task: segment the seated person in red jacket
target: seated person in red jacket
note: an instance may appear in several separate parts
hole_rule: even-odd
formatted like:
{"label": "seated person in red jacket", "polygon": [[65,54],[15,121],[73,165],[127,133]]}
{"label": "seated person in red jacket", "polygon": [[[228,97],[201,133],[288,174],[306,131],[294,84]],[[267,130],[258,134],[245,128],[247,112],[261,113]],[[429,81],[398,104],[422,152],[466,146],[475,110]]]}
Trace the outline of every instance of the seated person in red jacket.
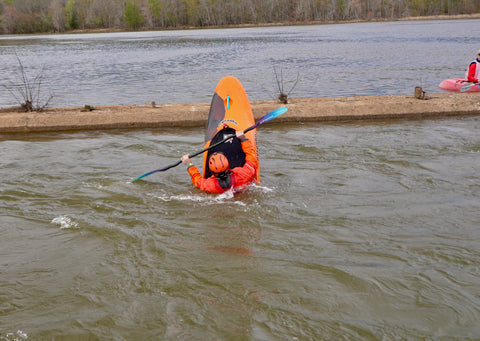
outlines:
{"label": "seated person in red jacket", "polygon": [[480,72],[480,49],[477,54],[477,58],[473,61],[470,63],[469,68],[468,68],[466,73],[466,77],[469,82],[477,83],[479,82]]}
{"label": "seated person in red jacket", "polygon": [[258,167],[258,162],[253,145],[246,137],[243,131],[237,131],[236,136],[241,142],[242,149],[246,156],[245,164],[241,167],[236,167],[230,170],[228,159],[221,153],[215,153],[211,155],[208,161],[209,167],[211,171],[214,175],[206,179],[202,177],[197,167],[193,165],[191,160],[188,154],[182,156],[181,161],[187,166],[187,170],[191,177],[193,184],[201,190],[211,193],[220,194],[232,188],[235,190],[241,190],[255,180]]}

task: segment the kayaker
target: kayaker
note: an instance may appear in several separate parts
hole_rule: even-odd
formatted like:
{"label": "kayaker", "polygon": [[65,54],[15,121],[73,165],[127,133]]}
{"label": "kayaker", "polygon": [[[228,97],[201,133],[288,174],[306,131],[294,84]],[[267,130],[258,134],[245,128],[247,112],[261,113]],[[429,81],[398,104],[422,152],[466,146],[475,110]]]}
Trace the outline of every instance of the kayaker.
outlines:
{"label": "kayaker", "polygon": [[230,169],[228,160],[224,154],[220,152],[215,153],[210,156],[208,162],[210,170],[213,175],[206,179],[202,177],[197,167],[193,165],[192,161],[188,154],[183,155],[181,159],[186,166],[192,181],[195,186],[204,191],[211,193],[220,194],[232,188],[236,191],[239,191],[254,181],[259,164],[251,141],[247,139],[243,131],[236,131],[236,136],[241,142],[242,151],[246,154],[245,163],[242,167],[237,167]]}
{"label": "kayaker", "polygon": [[468,69],[466,73],[466,77],[469,82],[477,83],[479,82],[480,72],[480,49],[477,54],[477,58],[475,60],[471,62]]}

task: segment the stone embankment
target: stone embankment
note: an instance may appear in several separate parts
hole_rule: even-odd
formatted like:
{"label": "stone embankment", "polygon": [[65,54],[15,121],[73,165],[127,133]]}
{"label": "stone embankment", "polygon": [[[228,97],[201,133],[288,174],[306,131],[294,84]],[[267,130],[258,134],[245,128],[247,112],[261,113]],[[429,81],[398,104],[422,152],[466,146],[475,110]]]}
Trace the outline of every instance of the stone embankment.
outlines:
{"label": "stone embankment", "polygon": [[[57,108],[48,109],[43,112],[17,112],[13,110],[5,109],[0,109],[0,133],[31,132],[37,132],[71,130],[92,130],[115,129],[200,126],[205,125],[211,103],[180,103],[178,104],[103,106],[94,106],[92,111],[85,111],[85,107]],[[367,120],[376,119],[411,119],[469,115],[480,115],[480,93],[443,93],[426,95],[424,99],[418,99],[413,96],[403,95],[371,96],[342,97],[332,98],[291,98],[286,106],[290,111],[275,119],[275,123],[285,122],[332,121]],[[256,119],[283,105],[277,101],[252,101],[252,108]]]}

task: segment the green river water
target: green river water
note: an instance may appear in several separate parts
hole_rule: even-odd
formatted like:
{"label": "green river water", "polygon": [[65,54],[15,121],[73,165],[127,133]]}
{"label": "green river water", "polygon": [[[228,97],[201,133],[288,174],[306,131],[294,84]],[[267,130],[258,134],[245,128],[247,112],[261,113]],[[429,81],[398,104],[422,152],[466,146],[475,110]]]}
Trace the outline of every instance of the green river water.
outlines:
{"label": "green river water", "polygon": [[0,340],[480,340],[480,317],[480,118],[476,116],[431,120],[290,124],[267,123],[258,130],[262,181],[239,195],[211,196],[194,189],[183,165],[132,184],[131,178],[176,161],[182,154],[202,149],[204,128],[0,135],[0,165],[2,180],[0,195]]}

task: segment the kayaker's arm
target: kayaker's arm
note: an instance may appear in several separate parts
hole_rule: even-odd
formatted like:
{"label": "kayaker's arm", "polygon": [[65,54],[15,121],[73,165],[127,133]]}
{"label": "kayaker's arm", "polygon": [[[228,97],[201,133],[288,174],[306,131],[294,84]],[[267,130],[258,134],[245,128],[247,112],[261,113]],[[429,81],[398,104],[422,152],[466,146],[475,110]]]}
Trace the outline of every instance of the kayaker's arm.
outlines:
{"label": "kayaker's arm", "polygon": [[223,193],[221,188],[216,181],[212,178],[207,179],[203,178],[198,169],[192,162],[188,154],[185,154],[181,159],[186,166],[192,182],[194,186],[198,187],[200,190],[209,192],[210,193]]}
{"label": "kayaker's arm", "polygon": [[256,155],[255,150],[252,143],[249,139],[248,140],[243,132],[244,131],[237,131],[236,134],[237,138],[241,141],[241,146],[243,151],[246,155],[246,161],[245,163],[249,162],[256,172],[257,169],[259,164]]}
{"label": "kayaker's arm", "polygon": [[189,174],[194,185],[194,186],[198,187],[202,190],[206,190],[202,187],[201,181],[204,180],[201,175],[197,167],[192,164],[188,165],[187,166],[187,171]]}

